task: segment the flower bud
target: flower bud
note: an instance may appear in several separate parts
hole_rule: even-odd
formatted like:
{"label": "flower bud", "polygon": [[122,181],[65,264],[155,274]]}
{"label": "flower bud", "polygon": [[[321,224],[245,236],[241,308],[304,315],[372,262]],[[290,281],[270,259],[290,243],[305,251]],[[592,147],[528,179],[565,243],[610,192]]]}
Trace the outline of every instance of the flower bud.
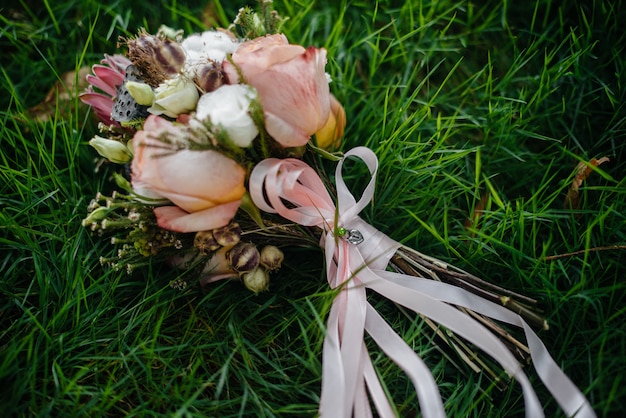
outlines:
{"label": "flower bud", "polygon": [[122,164],[126,164],[132,160],[133,156],[127,146],[119,141],[101,137],[96,135],[89,143],[99,154],[113,163]]}
{"label": "flower bud", "polygon": [[152,105],[155,97],[152,87],[145,83],[133,81],[127,81],[125,84],[126,89],[139,105],[148,106]]}
{"label": "flower bud", "polygon": [[268,245],[263,247],[260,253],[260,264],[269,271],[277,270],[281,265],[284,259],[284,255],[282,251],[278,248],[272,245]]}
{"label": "flower bud", "polygon": [[227,252],[227,260],[232,268],[239,273],[244,273],[249,272],[258,267],[260,258],[259,252],[255,245],[251,243],[239,243]]}
{"label": "flower bud", "polygon": [[103,207],[99,207],[94,210],[84,219],[83,219],[81,223],[83,227],[85,227],[98,222],[105,219],[109,215],[110,209]]}
{"label": "flower bud", "polygon": [[233,222],[223,227],[215,229],[212,232],[214,238],[219,245],[226,247],[231,247],[239,243],[241,236],[242,231],[238,224]]}
{"label": "flower bud", "polygon": [[194,246],[202,253],[206,255],[219,249],[221,245],[217,243],[211,231],[200,231],[196,233],[194,240]]}
{"label": "flower bud", "polygon": [[152,114],[159,115],[163,114],[170,117],[175,118],[180,114],[187,113],[195,109],[199,96],[197,89],[194,83],[185,76],[179,75],[171,79],[167,79],[156,88],[154,92],[154,100],[151,107],[147,110]]}
{"label": "flower bud", "polygon": [[256,268],[249,272],[245,273],[241,276],[244,284],[247,289],[257,294],[263,291],[268,290],[269,286],[269,275],[267,271],[262,268]]}
{"label": "flower bud", "polygon": [[330,94],[330,104],[331,102],[329,118],[324,126],[315,133],[318,148],[319,147],[325,149],[335,149],[339,147],[346,123],[346,114],[344,108],[334,96]]}

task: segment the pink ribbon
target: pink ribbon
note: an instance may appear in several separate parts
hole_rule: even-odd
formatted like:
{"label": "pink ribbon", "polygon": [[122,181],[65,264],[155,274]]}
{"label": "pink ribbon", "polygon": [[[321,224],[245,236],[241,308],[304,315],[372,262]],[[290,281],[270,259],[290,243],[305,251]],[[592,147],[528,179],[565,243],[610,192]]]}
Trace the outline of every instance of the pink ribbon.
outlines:
{"label": "pink ribbon", "polygon": [[426,418],[446,416],[435,380],[424,362],[401,338],[367,301],[367,288],[440,324],[479,347],[497,361],[523,388],[527,418],[544,417],[542,407],[522,367],[500,339],[475,319],[455,307],[464,307],[499,321],[523,328],[534,366],[539,376],[568,416],[594,417],[595,413],[585,397],[556,364],[539,338],[520,316],[507,309],[453,285],[386,271],[389,260],[401,245],[362,220],[358,214],[373,198],[378,161],[373,152],[364,146],[346,152],[345,157],[355,156],[365,162],[372,177],[359,201],[350,193],[342,177],[343,159],[336,167],[337,206],[333,201],[318,174],[303,161],[294,159],[267,159],[255,166],[250,179],[250,195],[260,209],[283,217],[304,226],[316,226],[324,230],[320,244],[325,250],[328,281],[331,287],[340,289],[331,306],[323,350],[323,367],[320,412],[321,417],[372,417],[371,402],[380,417],[393,417],[397,415],[379,380],[364,341],[364,333],[368,333],[379,346],[408,376],[414,385],[422,414]]}

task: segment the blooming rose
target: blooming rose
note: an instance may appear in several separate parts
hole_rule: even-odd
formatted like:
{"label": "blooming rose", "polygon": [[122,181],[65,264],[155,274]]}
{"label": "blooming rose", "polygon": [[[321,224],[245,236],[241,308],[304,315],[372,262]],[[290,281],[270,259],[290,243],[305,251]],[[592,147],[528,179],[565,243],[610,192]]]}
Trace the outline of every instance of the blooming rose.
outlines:
{"label": "blooming rose", "polygon": [[253,87],[244,85],[224,85],[214,91],[203,95],[199,99],[196,111],[196,118],[201,121],[209,120],[218,130],[223,130],[226,134],[229,140],[238,146],[243,148],[251,146],[252,141],[258,134],[258,130],[252,118],[249,113],[250,103],[256,99],[256,92]]}
{"label": "blooming rose", "polygon": [[[242,81],[256,88],[263,108],[265,119],[265,127],[269,134],[284,147],[294,147],[306,144],[311,135],[323,127],[329,118],[330,104],[330,95],[328,83],[324,69],[326,62],[326,50],[311,47],[306,49],[298,45],[290,45],[284,35],[277,34],[258,38],[242,43],[232,56],[232,63],[226,59],[222,65],[231,85]],[[245,79],[239,80],[238,68]]]}
{"label": "blooming rose", "polygon": [[234,217],[245,191],[244,182],[246,170],[231,159],[213,150],[201,151],[182,150],[174,152],[162,148],[164,144],[158,138],[166,137],[169,141],[176,142],[185,130],[159,116],[151,115],[145,120],[144,129],[137,132],[133,138],[134,156],[132,163],[132,179],[133,187],[139,194],[150,197],[162,197],[170,200],[176,206],[166,206],[158,207],[154,210],[159,226],[166,229],[181,232],[193,232],[213,229],[224,226]]}

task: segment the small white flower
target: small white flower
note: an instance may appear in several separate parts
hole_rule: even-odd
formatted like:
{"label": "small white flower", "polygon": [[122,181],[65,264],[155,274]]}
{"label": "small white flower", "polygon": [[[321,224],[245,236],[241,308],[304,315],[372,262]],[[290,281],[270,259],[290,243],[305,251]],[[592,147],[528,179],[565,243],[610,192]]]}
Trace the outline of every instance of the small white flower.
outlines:
{"label": "small white flower", "polygon": [[199,98],[195,116],[199,121],[204,122],[209,121],[218,130],[223,130],[226,134],[229,140],[238,146],[244,148],[249,147],[254,139],[258,134],[258,130],[249,112],[251,102],[258,99],[256,91],[253,87],[246,85],[236,84],[234,85],[224,85],[212,92],[204,94]]}
{"label": "small white flower", "polygon": [[126,145],[118,141],[101,137],[96,135],[94,138],[89,141],[89,144],[103,157],[114,163],[121,164],[125,164],[131,161],[133,157],[132,153]]}
{"label": "small white flower", "polygon": [[179,75],[171,79],[167,80],[159,85],[155,90],[154,100],[151,107],[147,110],[152,114],[159,115],[163,114],[169,117],[175,118],[181,114],[188,113],[194,110],[198,101],[199,95],[195,84],[185,76]]}

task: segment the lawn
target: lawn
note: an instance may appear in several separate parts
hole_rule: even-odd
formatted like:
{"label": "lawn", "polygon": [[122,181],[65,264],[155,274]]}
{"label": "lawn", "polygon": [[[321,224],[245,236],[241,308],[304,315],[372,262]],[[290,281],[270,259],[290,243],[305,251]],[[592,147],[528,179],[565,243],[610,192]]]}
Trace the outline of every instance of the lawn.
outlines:
{"label": "lawn", "polygon": [[[342,150],[365,144],[377,154],[380,165],[374,200],[360,216],[397,241],[512,290],[537,299],[550,328],[537,331],[558,364],[589,399],[598,416],[612,417],[626,409],[626,66],[625,4],[621,0],[585,2],[538,0],[530,2],[486,1],[276,1],[275,9],[288,18],[282,29],[292,43],[327,48],[331,90],[345,108],[347,120]],[[102,266],[99,260],[114,257],[118,251],[107,236],[97,236],[81,225],[94,194],[113,191],[113,164],[96,165],[97,154],[87,143],[97,132],[97,121],[76,96],[84,87],[85,69],[116,51],[118,37],[135,35],[140,27],[154,33],[162,23],[189,34],[229,24],[245,2],[172,0],[99,2],[91,0],[24,1],[0,4],[0,122],[0,398],[5,416],[316,416],[322,375],[321,353],[326,321],[333,295],[325,281],[323,252],[316,247],[286,247],[286,261],[266,292],[255,295],[238,282],[218,282],[203,287],[192,281],[183,291],[169,286],[181,273],[149,259],[119,271]],[[475,373],[442,345],[426,322],[373,295],[371,301],[430,367],[450,417],[523,417],[523,394],[516,383],[499,388],[483,374]],[[374,365],[400,417],[419,415],[415,389],[399,368],[372,345]],[[563,416],[531,367],[527,371],[548,416]],[[356,172],[347,180],[357,190],[367,183]],[[323,162],[325,170],[334,170],[334,163]]]}

